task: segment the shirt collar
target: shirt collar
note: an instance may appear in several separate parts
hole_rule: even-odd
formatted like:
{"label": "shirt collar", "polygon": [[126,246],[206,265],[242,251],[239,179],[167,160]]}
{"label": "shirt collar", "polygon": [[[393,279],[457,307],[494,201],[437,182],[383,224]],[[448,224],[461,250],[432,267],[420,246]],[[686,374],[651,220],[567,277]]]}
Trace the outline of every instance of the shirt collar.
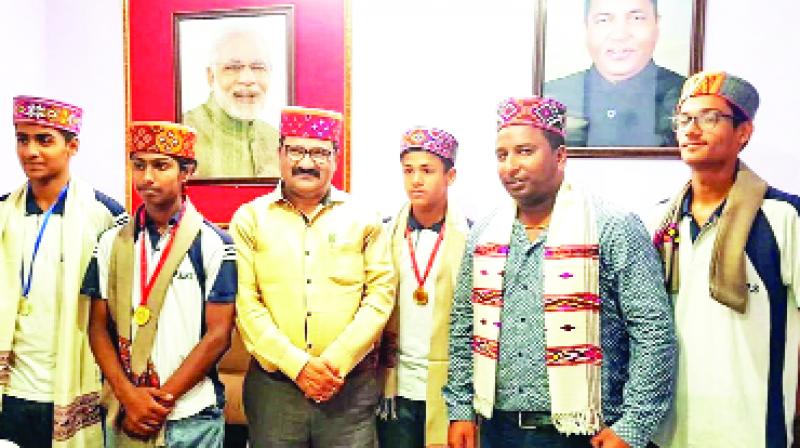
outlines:
{"label": "shirt collar", "polygon": [[[341,203],[346,201],[348,197],[347,193],[340,190],[331,185],[328,191],[320,201],[320,205],[327,206],[337,203]],[[264,198],[269,204],[283,202],[287,203],[289,202],[284,195],[284,182],[282,179],[272,192],[268,193]]]}
{"label": "shirt collar", "polygon": [[[33,193],[31,184],[28,182],[27,188],[25,210],[26,215],[40,215],[44,213],[44,212],[39,206],[36,202],[36,199]],[[66,195],[60,200],[58,200],[53,208],[53,214],[55,214],[63,216],[65,207]]]}
{"label": "shirt collar", "polygon": [[604,78],[593,64],[589,72],[589,82],[595,86],[594,88],[602,88],[608,90],[623,89],[629,92],[638,92],[637,88],[642,88],[655,80],[657,71],[655,63],[651,59],[647,65],[638,73],[632,77],[615,83],[609,81]]}
{"label": "shirt collar", "polygon": [[[692,196],[692,191],[693,190],[689,189],[683,199],[680,208],[680,216],[683,217],[690,216],[688,217],[693,217],[691,210]],[[718,219],[721,215],[728,199],[726,198],[715,210],[712,214],[711,217]]]}
{"label": "shirt collar", "polygon": [[445,216],[440,221],[433,224],[429,227],[422,226],[414,216],[409,208],[409,214],[407,222],[408,229],[412,231],[426,230],[430,230],[436,233],[441,232],[441,229],[445,221]]}
{"label": "shirt collar", "polygon": [[[137,239],[139,234],[143,228],[146,228],[151,235],[155,234],[159,235],[157,227],[155,223],[145,211],[144,216],[144,224],[139,220],[140,214],[137,209],[137,211],[134,216],[134,240]],[[169,226],[173,226],[177,223],[180,216],[180,210],[178,210],[168,221]],[[143,205],[139,207],[144,207]]]}

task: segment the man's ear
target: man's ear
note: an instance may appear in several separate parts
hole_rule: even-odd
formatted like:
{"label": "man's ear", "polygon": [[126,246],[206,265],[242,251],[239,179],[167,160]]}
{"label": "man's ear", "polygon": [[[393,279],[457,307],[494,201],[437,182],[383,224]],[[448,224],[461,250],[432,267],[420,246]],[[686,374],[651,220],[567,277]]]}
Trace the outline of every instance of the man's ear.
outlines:
{"label": "man's ear", "polygon": [[567,154],[567,149],[565,145],[562,145],[555,149],[555,154],[556,158],[559,168],[563,169],[566,163],[568,152]]}
{"label": "man's ear", "polygon": [[209,87],[213,87],[214,77],[214,75],[213,68],[210,66],[206,68],[207,81],[209,86]]}
{"label": "man's ear", "polygon": [[457,173],[456,172],[456,168],[452,166],[445,174],[446,179],[448,187],[452,186],[456,178]]}
{"label": "man's ear", "polygon": [[80,144],[79,138],[76,136],[66,143],[66,145],[70,154],[70,156],[74,156],[77,152],[79,148]]}
{"label": "man's ear", "polygon": [[740,153],[744,147],[748,144],[753,132],[754,128],[752,121],[747,121],[742,123],[735,129],[736,137],[740,147],[739,149]]}

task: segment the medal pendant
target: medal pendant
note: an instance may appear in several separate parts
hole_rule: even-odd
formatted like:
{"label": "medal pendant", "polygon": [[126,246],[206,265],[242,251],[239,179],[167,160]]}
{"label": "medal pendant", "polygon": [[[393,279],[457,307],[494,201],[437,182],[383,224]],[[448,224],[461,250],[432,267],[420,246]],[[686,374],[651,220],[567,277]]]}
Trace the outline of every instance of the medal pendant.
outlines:
{"label": "medal pendant", "polygon": [[149,321],[150,317],[150,311],[147,307],[143,306],[138,306],[134,313],[134,321],[138,326],[143,326]]}
{"label": "medal pendant", "polygon": [[27,298],[23,297],[20,299],[19,306],[19,314],[25,316],[27,316],[31,314],[32,310],[32,306],[30,302]]}
{"label": "medal pendant", "polygon": [[428,302],[428,294],[421,286],[414,291],[413,295],[415,302],[419,305],[426,305]]}

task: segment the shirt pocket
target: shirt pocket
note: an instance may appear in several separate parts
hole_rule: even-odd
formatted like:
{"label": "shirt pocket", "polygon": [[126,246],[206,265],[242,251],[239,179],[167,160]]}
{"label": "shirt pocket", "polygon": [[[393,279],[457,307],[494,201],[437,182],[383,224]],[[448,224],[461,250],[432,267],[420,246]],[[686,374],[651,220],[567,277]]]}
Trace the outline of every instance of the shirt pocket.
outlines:
{"label": "shirt pocket", "polygon": [[330,280],[335,284],[348,286],[351,285],[363,284],[364,280],[364,255],[361,249],[361,245],[359,241],[347,241],[340,244],[332,245],[329,250],[329,254],[328,263]]}

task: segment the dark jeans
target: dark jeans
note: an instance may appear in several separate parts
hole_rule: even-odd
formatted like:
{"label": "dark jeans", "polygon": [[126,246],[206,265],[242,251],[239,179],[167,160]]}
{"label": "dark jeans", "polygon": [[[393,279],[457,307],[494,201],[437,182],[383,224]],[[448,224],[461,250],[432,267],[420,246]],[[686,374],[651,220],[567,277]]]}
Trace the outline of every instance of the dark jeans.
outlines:
{"label": "dark jeans", "polygon": [[0,415],[0,439],[10,440],[23,448],[37,448],[48,447],[52,445],[54,407],[52,402],[48,403],[30,401],[5,395],[2,399],[2,411]]}
{"label": "dark jeans", "polygon": [[243,393],[245,411],[249,424],[249,446],[261,448],[374,448],[376,442],[375,411],[378,401],[378,388],[375,370],[349,374],[341,390],[328,402],[316,404],[306,398],[293,381],[277,373],[268,374],[259,368],[254,361],[245,377]]}
{"label": "dark jeans", "polygon": [[523,429],[519,427],[518,414],[495,410],[492,419],[483,420],[480,427],[481,448],[586,448],[591,447],[590,441],[591,437],[587,436],[572,435],[568,436],[560,433],[551,425],[540,426],[535,429]]}
{"label": "dark jeans", "polygon": [[[492,419],[482,421],[480,428],[481,448],[587,448],[591,446],[590,442],[591,436],[568,435],[561,434],[551,425],[545,425],[539,426],[535,429],[522,429],[519,425],[518,414],[495,410]],[[658,448],[654,443],[649,443],[646,448]]]}
{"label": "dark jeans", "polygon": [[395,404],[396,418],[389,420],[378,419],[377,425],[379,442],[380,448],[419,448],[425,446],[425,401],[419,401],[411,400],[401,397],[396,397]]}

